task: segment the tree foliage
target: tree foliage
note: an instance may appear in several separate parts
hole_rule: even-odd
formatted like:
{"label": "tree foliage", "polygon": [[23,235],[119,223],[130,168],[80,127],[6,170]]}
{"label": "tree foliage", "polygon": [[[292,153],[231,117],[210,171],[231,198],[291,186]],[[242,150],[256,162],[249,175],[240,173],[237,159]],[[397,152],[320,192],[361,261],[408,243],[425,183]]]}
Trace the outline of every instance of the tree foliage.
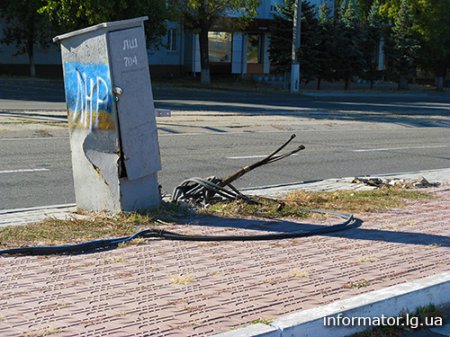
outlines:
{"label": "tree foliage", "polygon": [[48,46],[51,40],[51,32],[47,18],[38,13],[38,9],[44,5],[44,0],[2,0],[0,7],[0,17],[4,19],[5,25],[2,38],[0,42],[9,45],[15,45],[17,51],[17,55],[22,54],[27,54],[29,59],[30,69],[30,75],[34,77],[36,74],[34,58],[34,51],[36,46]]}
{"label": "tree foliage", "polygon": [[443,89],[445,76],[450,65],[450,10],[450,0],[420,0],[417,2],[416,15],[416,21],[415,28],[419,36],[421,47],[418,56],[418,63],[422,68],[433,72],[436,78],[436,86],[441,90]]}
{"label": "tree foliage", "polygon": [[414,20],[412,7],[409,0],[401,0],[400,6],[397,12],[393,18],[394,22],[391,33],[387,41],[386,48],[387,55],[389,58],[389,70],[399,82],[399,89],[408,89],[408,81],[412,78],[420,46],[417,34],[416,33],[413,28],[414,24]]}
{"label": "tree foliage", "polygon": [[317,49],[316,62],[316,67],[317,89],[320,89],[320,87],[322,80],[329,81],[333,81],[337,79],[336,69],[338,65],[336,63],[336,52],[338,47],[336,38],[335,23],[334,19],[331,16],[330,10],[324,1],[319,11],[318,16],[318,41],[316,45]]}
{"label": "tree foliage", "polygon": [[301,67],[303,67],[302,76],[305,83],[315,79],[318,69],[316,61],[319,55],[319,49],[318,45],[320,42],[320,35],[317,29],[318,25],[318,19],[316,13],[316,7],[304,1],[302,4],[301,39],[301,47],[299,51],[299,58],[301,63]]}
{"label": "tree foliage", "polygon": [[128,19],[143,16],[148,16],[149,20],[145,25],[146,35],[148,40],[156,45],[159,40],[159,37],[165,33],[165,20],[170,19],[170,12],[164,0],[59,0],[39,0],[45,3],[39,10],[39,12],[46,15],[53,25],[58,28],[61,32],[65,32],[86,27],[103,22]]}
{"label": "tree foliage", "polygon": [[[368,67],[376,68],[375,61],[375,56],[381,32],[372,18],[372,30],[368,29],[368,18],[363,22],[357,0],[340,1],[339,10],[333,18],[325,1],[318,10],[310,5],[305,1],[303,2],[302,35],[300,58],[302,78],[307,81],[317,79],[317,89],[320,89],[322,80],[331,81],[344,80],[346,89],[353,78],[369,75]],[[290,61],[290,49],[292,38],[292,21],[294,0],[289,0],[279,7],[272,29],[270,52],[272,64],[278,65],[280,70],[285,71],[289,69]]]}
{"label": "tree foliage", "polygon": [[380,41],[383,38],[386,24],[380,13],[380,6],[378,1],[374,1],[369,10],[366,19],[366,24],[364,27],[364,41],[362,45],[365,63],[364,68],[364,78],[370,82],[370,87],[374,88],[374,81],[381,78],[383,71],[378,69],[378,60],[379,52],[378,52]]}
{"label": "tree foliage", "polygon": [[[294,0],[286,0],[283,5],[277,7],[277,12],[274,16],[274,20],[272,24],[272,36],[269,51],[271,63],[277,67],[279,72],[287,72],[290,70],[291,60],[292,40],[293,30]],[[318,50],[319,36],[317,28],[318,26],[318,20],[316,16],[316,11],[315,6],[303,1],[302,6],[301,33],[301,48],[297,52],[302,71],[302,81],[307,82],[314,79],[317,72],[316,65],[316,61]]]}
{"label": "tree foliage", "polygon": [[276,66],[278,71],[285,72],[289,71],[291,62],[291,57],[293,30],[294,0],[285,0],[283,4],[276,6],[277,10],[274,15],[274,19],[271,28],[271,37],[269,49],[269,54],[272,65]]}
{"label": "tree foliage", "polygon": [[337,63],[336,71],[338,79],[344,80],[346,89],[347,89],[352,78],[357,76],[361,76],[363,72],[364,66],[363,44],[364,40],[363,29],[358,12],[357,4],[351,0],[348,1],[343,2],[339,11],[336,23],[335,31],[338,47],[336,51],[336,58],[335,62]]}

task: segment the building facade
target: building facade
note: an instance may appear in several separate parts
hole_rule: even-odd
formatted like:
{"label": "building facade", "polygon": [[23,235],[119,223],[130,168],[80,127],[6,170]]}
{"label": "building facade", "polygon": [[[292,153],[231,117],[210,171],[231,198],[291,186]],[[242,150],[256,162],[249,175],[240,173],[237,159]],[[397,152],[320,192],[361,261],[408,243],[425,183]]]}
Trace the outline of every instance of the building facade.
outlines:
{"label": "building facade", "polygon": [[[226,21],[231,20],[236,16],[231,13],[217,23],[209,33],[209,50],[211,73],[216,74],[250,76],[256,74],[269,74],[271,70],[269,53],[270,37],[270,25],[277,7],[284,0],[262,0],[256,16],[244,31],[234,31]],[[189,30],[184,29],[178,22],[167,22],[167,34],[163,36],[159,47],[149,46],[148,51],[149,62],[152,75],[162,77],[171,77],[186,73],[196,74],[200,72],[200,52],[198,35]],[[38,76],[61,76],[61,62],[59,48],[53,45],[46,49],[38,48],[35,53],[36,68]],[[0,73],[12,73],[24,75],[28,74],[28,57],[24,54],[16,55],[15,46],[0,45]],[[334,13],[334,0],[306,0],[319,7],[325,1]],[[4,24],[0,21],[0,27]]]}

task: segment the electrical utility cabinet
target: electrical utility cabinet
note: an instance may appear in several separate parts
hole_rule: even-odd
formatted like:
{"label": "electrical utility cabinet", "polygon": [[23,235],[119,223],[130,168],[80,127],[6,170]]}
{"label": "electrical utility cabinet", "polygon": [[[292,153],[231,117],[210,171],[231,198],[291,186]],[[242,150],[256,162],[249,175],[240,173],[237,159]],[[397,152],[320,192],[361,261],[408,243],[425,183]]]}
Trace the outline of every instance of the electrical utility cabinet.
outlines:
{"label": "electrical utility cabinet", "polygon": [[76,201],[78,208],[89,210],[128,211],[147,209],[159,205],[161,200],[157,178],[157,173],[161,168],[155,114],[143,22],[149,18],[144,17],[128,20],[104,23],[55,37],[52,41],[60,43],[61,47],[69,127]]}

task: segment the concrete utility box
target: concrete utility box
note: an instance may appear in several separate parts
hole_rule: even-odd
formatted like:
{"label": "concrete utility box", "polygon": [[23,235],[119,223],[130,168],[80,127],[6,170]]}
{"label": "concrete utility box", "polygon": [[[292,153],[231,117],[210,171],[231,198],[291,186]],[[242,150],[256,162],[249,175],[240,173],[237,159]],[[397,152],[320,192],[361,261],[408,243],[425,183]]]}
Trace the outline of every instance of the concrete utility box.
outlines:
{"label": "concrete utility box", "polygon": [[143,22],[149,18],[143,17],[129,20],[104,23],[55,37],[52,41],[61,43],[61,48],[70,135],[74,181],[77,206],[82,209],[93,210],[125,211],[140,210],[156,206],[160,204],[160,194],[157,179],[157,171],[161,169],[155,114],[149,70]]}

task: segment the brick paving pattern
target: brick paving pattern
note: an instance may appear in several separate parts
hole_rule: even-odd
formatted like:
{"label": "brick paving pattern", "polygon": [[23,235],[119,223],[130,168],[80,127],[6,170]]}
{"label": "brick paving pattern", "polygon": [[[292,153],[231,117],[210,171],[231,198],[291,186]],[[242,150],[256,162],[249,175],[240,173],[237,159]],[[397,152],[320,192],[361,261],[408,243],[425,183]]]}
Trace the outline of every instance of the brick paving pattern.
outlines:
{"label": "brick paving pattern", "polygon": [[[191,242],[152,240],[145,244],[92,254],[40,257],[0,257],[0,336],[178,336],[205,336],[244,326],[258,319],[269,320],[284,314],[314,307],[363,293],[447,271],[450,260],[450,187],[434,190],[440,198],[414,203],[404,208],[384,213],[359,216],[364,221],[361,227],[328,235],[277,241],[243,242]],[[253,230],[226,227],[231,221],[223,221],[221,226],[184,225],[181,230],[185,233],[220,234]],[[249,220],[237,223],[238,227],[248,227]],[[256,227],[266,231],[265,222],[258,222]]]}

